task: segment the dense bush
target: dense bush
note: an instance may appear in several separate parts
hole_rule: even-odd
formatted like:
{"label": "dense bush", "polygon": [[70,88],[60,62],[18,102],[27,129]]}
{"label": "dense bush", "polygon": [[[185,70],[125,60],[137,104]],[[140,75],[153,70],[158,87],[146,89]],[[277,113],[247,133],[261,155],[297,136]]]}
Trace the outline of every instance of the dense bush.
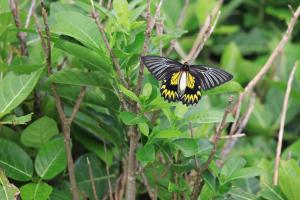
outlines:
{"label": "dense bush", "polygon": [[[295,62],[300,59],[300,25],[296,23],[289,41],[274,59],[270,69],[246,96],[241,107],[241,115],[246,123],[238,133],[244,137],[233,139],[227,136],[236,122],[237,102],[240,95],[264,65],[281,39],[294,12],[288,7],[296,9],[299,4],[298,0],[261,0],[257,1],[235,0],[225,1],[221,7],[221,14],[212,11],[220,0],[163,1],[159,14],[159,0],[152,0],[150,8],[153,30],[149,29],[146,0],[113,0],[111,7],[107,1],[94,1],[94,12],[90,0],[66,1],[38,1],[22,0],[0,0],[0,200],[10,200],[20,198],[24,200],[105,199],[229,199],[300,200],[300,138],[300,70],[296,70],[286,114],[284,138],[279,170],[279,183],[273,186],[274,162],[283,101],[290,73]],[[141,54],[162,55],[178,60],[184,60],[196,42],[197,34],[211,12],[211,25],[217,20],[214,31],[194,63],[219,66],[234,75],[234,80],[205,93],[198,105],[188,107],[179,103],[167,103],[161,97],[159,91],[160,84],[145,68],[141,86],[138,82]],[[243,118],[252,105],[253,110],[248,121]],[[227,108],[229,95],[234,100]]]}

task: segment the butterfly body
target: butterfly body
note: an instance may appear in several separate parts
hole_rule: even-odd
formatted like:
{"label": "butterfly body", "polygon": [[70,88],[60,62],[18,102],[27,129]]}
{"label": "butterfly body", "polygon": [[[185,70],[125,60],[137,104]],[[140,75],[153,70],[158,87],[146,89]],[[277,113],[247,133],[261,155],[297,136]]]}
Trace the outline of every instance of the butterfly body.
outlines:
{"label": "butterfly body", "polygon": [[207,90],[213,88],[222,84],[232,79],[232,75],[218,68],[210,67],[202,65],[190,65],[187,63],[182,64],[176,61],[172,60],[168,58],[157,56],[142,56],[141,59],[143,63],[157,80],[163,80],[160,91],[162,97],[169,102],[173,102],[180,101],[184,104],[188,105],[192,105],[198,103],[201,98],[201,90]]}

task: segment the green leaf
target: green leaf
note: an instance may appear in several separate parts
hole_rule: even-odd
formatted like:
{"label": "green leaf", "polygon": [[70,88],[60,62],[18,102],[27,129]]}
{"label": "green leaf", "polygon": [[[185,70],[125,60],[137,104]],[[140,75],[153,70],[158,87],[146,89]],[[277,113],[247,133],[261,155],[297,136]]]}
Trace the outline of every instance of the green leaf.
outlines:
{"label": "green leaf", "polygon": [[138,127],[143,135],[148,136],[149,134],[149,127],[147,123],[140,123],[139,122]]}
{"label": "green leaf", "polygon": [[122,93],[130,99],[136,102],[140,103],[140,100],[139,99],[134,92],[131,91],[124,87],[125,86],[120,85],[120,89]]}
{"label": "green leaf", "polygon": [[289,160],[287,161],[281,160],[280,163],[281,164],[279,170],[279,186],[281,190],[284,194],[289,200],[299,200],[300,198],[300,192],[299,188],[300,184],[300,178],[299,180],[300,174],[300,169],[298,164],[296,160]]}
{"label": "green leaf", "polygon": [[29,183],[25,185],[20,188],[21,192],[21,196],[22,200],[47,200],[52,192],[52,187],[46,183],[40,182],[38,183]]}
{"label": "green leaf", "polygon": [[32,178],[33,170],[33,166],[32,161],[27,153],[20,147],[12,142],[1,139],[0,140],[0,168],[4,170],[5,174],[9,177],[15,180],[22,181],[28,181]]}
{"label": "green leaf", "polygon": [[37,148],[41,147],[44,144],[55,135],[57,135],[59,132],[56,121],[55,121],[51,118],[45,116],[41,118],[33,122],[33,123],[26,127],[21,136],[21,141],[25,146]]}
{"label": "green leaf", "polygon": [[9,183],[9,181],[2,170],[0,168],[0,199],[3,200],[11,200],[15,199],[16,195],[17,197],[20,192],[19,189],[15,186],[13,184]]}
{"label": "green leaf", "polygon": [[155,150],[153,145],[152,144],[148,144],[143,147],[139,148],[137,152],[137,159],[142,162],[144,166],[155,161]]}
{"label": "green leaf", "polygon": [[61,136],[47,143],[40,148],[35,161],[35,169],[37,173],[41,178],[45,180],[49,180],[53,178],[60,173],[66,168],[67,162],[64,140]]}
{"label": "green leaf", "polygon": [[232,197],[234,198],[232,199],[241,200],[252,200],[257,199],[256,195],[250,193],[243,190],[239,188],[231,188],[229,192],[228,192],[231,196]]}
{"label": "green leaf", "polygon": [[91,72],[85,72],[81,70],[77,69],[64,69],[50,76],[48,80],[53,83],[82,86],[95,86],[111,88],[112,83],[111,82],[111,77],[110,77],[102,72],[93,71]]}
{"label": "green leaf", "polygon": [[245,166],[246,162],[246,160],[240,157],[233,157],[229,159],[225,162],[225,163],[221,170],[220,176],[220,182],[223,184],[225,184],[228,179],[237,171],[241,169]]}
{"label": "green leaf", "polygon": [[17,125],[23,125],[30,121],[33,114],[34,113],[30,113],[30,114],[18,117],[15,115],[10,115],[6,116],[0,121],[0,125],[2,125],[9,124],[14,126]]}
{"label": "green leaf", "polygon": [[144,116],[140,115],[137,115],[133,113],[129,112],[121,112],[119,116],[120,117],[124,124],[129,125],[134,125],[142,123],[146,123],[147,121],[147,120]]}
{"label": "green leaf", "polygon": [[277,188],[273,188],[270,186],[266,184],[264,184],[265,188],[260,191],[260,197],[261,195],[264,199],[269,200],[285,200],[285,198],[281,196],[281,195],[277,190],[276,192]]}
{"label": "green leaf", "polygon": [[243,91],[243,90],[242,86],[237,82],[235,81],[231,81],[229,82],[224,84],[210,90],[205,91],[204,94],[205,95],[212,95],[228,93],[239,93]]}
{"label": "green leaf", "polygon": [[250,178],[261,175],[262,174],[262,170],[260,168],[256,167],[246,167],[248,168],[243,168],[236,171],[226,180],[226,183],[237,179],[245,179]]}
{"label": "green leaf", "polygon": [[87,69],[88,68],[92,70],[99,70],[99,71],[108,73],[112,71],[112,66],[109,60],[104,57],[96,52],[89,49],[85,47],[72,42],[67,41],[63,39],[56,39],[58,40],[53,40],[55,44],[55,48],[56,47],[63,50],[72,55],[75,57],[80,59],[86,63],[90,64],[92,66],[86,65]]}
{"label": "green leaf", "polygon": [[172,143],[175,147],[182,151],[182,152],[185,157],[189,157],[197,154],[198,150],[198,147],[197,140],[190,138],[181,138],[179,139],[173,140]]}
{"label": "green leaf", "polygon": [[146,83],[143,88],[141,95],[141,97],[147,100],[150,96],[152,92],[152,85],[150,83]]}
{"label": "green leaf", "polygon": [[18,75],[11,72],[6,75],[2,81],[1,79],[0,89],[1,93],[0,94],[0,118],[3,118],[2,117],[10,112],[26,99],[31,92],[35,86],[42,72],[42,70],[38,70],[38,71],[28,74]]}
{"label": "green leaf", "polygon": [[[107,194],[108,189],[107,178],[108,178],[105,171],[105,167],[103,164],[95,154],[90,153],[82,156],[77,159],[75,165],[75,173],[78,186],[81,192],[85,194],[90,199],[94,199],[93,190],[92,188],[91,181],[89,173],[89,168],[87,162],[87,158],[89,159],[92,170],[94,180],[97,193],[97,197],[98,196],[100,200],[106,194]],[[113,179],[114,175],[110,175],[110,178],[113,183],[112,177]]]}
{"label": "green leaf", "polygon": [[[86,46],[92,49],[101,49],[101,44],[104,44],[100,33],[93,19],[78,12],[68,10],[66,11],[55,13],[53,13],[55,18],[55,22],[51,28],[51,32],[61,35],[66,35],[71,37],[74,38],[82,43]],[[105,54],[104,52],[103,55]]]}
{"label": "green leaf", "polygon": [[154,138],[175,138],[180,136],[181,134],[181,132],[177,130],[171,129],[166,129],[168,130],[163,130],[159,132],[154,135]]}

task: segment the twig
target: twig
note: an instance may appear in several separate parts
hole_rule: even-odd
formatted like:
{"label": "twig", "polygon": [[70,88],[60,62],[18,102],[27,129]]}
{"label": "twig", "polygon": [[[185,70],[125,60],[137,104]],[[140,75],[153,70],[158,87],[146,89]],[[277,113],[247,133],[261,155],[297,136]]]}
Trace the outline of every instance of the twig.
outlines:
{"label": "twig", "polygon": [[211,151],[209,156],[204,165],[203,165],[198,173],[199,173],[199,177],[196,181],[194,185],[193,191],[191,196],[191,200],[197,200],[198,197],[201,191],[203,185],[203,181],[202,178],[200,178],[203,174],[208,168],[214,157],[216,153],[218,145],[218,141],[220,138],[221,134],[224,129],[226,124],[226,120],[228,115],[231,111],[232,106],[231,106],[233,99],[233,98],[231,95],[228,100],[228,105],[224,113],[222,120],[218,126],[216,131],[213,137],[213,148]]}
{"label": "twig", "polygon": [[292,82],[295,74],[295,72],[298,66],[299,62],[297,61],[294,65],[289,77],[286,91],[283,104],[282,110],[281,114],[280,127],[278,135],[278,139],[276,153],[275,164],[274,169],[273,184],[275,187],[278,183],[278,175],[280,159],[282,146],[284,131],[284,129],[286,114],[288,106],[288,102],[292,86]]}
{"label": "twig", "polygon": [[74,107],[73,106],[73,110],[70,119],[69,117],[70,123],[72,123],[78,112],[81,104],[84,98],[86,92],[86,88],[87,87],[83,86],[80,88],[80,92],[78,96]]}
{"label": "twig", "polygon": [[113,63],[113,65],[115,69],[118,76],[118,77],[123,85],[127,88],[128,88],[128,84],[125,79],[125,77],[117,59],[117,58],[113,52],[108,40],[105,33],[103,25],[100,23],[99,19],[98,14],[95,10],[93,0],[91,0],[92,10],[91,15],[95,22],[95,25],[96,23],[98,29],[101,34],[102,38],[109,53]]}
{"label": "twig", "polygon": [[97,193],[96,187],[95,185],[93,173],[91,165],[88,156],[87,158],[87,162],[89,175],[92,187],[92,189],[94,197],[95,200],[99,200]]}
{"label": "twig", "polygon": [[[267,61],[261,69],[256,75],[248,84],[245,88],[244,92],[240,94],[239,98],[237,102],[234,107],[236,107],[237,111],[235,115],[235,120],[232,126],[230,131],[230,135],[233,135],[237,130],[239,126],[240,118],[240,112],[242,103],[246,95],[247,94],[253,90],[253,89],[258,83],[265,75],[271,67],[275,60],[283,49],[285,45],[286,45],[290,38],[295,25],[299,17],[300,13],[300,7],[299,5],[296,11],[292,13],[292,16],[285,33],[282,37],[281,40],[271,54]],[[236,142],[232,142],[226,154],[227,156],[233,147],[235,143]],[[227,159],[224,153],[223,155],[223,159]],[[245,121],[244,119],[244,123],[247,123],[246,119]]]}
{"label": "twig", "polygon": [[35,5],[36,1],[34,0],[32,0],[30,8],[27,15],[25,24],[25,28],[26,30],[29,26],[31,17],[34,9],[35,9]]}
{"label": "twig", "polygon": [[[151,19],[151,15],[150,10],[151,0],[147,0],[146,18],[147,22],[147,27],[145,33],[145,38],[143,46],[143,50],[142,55],[146,55],[147,51],[148,53],[148,48],[151,35],[151,32],[159,15],[163,0],[160,0],[159,4],[157,5],[155,14],[153,19]],[[140,59],[140,66],[137,81],[136,90],[136,94],[139,95],[141,91],[143,78],[144,78],[144,65]]]}
{"label": "twig", "polygon": [[[79,191],[77,186],[75,174],[74,169],[74,163],[72,155],[71,144],[71,125],[74,118],[80,107],[83,97],[85,93],[83,89],[77,99],[72,113],[71,118],[67,118],[64,112],[63,105],[58,93],[55,85],[51,84],[50,86],[55,100],[55,104],[61,121],[62,127],[62,131],[64,135],[64,142],[67,156],[68,172],[69,177],[70,181],[73,200],[79,200]],[[42,36],[41,28],[36,24],[39,34],[41,41],[46,40],[46,42],[44,41],[45,46],[43,48],[45,52],[46,58],[46,64],[49,77],[52,73],[51,66],[51,50],[50,35],[50,31],[48,23],[48,15],[43,1],[41,1],[41,5],[43,21],[45,26],[46,37],[44,39]],[[36,23],[39,21],[35,19]]]}
{"label": "twig", "polygon": [[35,25],[39,35],[41,41],[41,45],[45,53],[46,51],[47,53],[47,48],[44,38],[43,40],[42,28],[39,22],[39,20],[35,12],[32,13],[32,14],[34,18],[35,22]]}
{"label": "twig", "polygon": [[[21,29],[22,27],[19,12],[18,6],[15,0],[9,0],[11,10],[14,18],[15,24],[18,29]],[[26,33],[22,32],[18,32],[17,34],[18,40],[19,38],[20,45],[21,55],[26,56],[28,56],[28,51],[26,41]]]}
{"label": "twig", "polygon": [[110,200],[114,200],[113,195],[111,182],[110,177],[109,168],[107,162],[108,162],[107,151],[106,143],[104,141],[104,147],[105,157],[106,173],[108,178],[107,181],[108,179],[109,192],[109,196]]}
{"label": "twig", "polygon": [[151,200],[155,200],[157,199],[156,196],[157,196],[151,187],[148,181],[148,179],[145,174],[142,168],[141,173],[143,180],[143,182],[146,187],[148,193]]}
{"label": "twig", "polygon": [[248,84],[245,88],[244,94],[250,91],[251,91],[264,76],[270,68],[275,60],[279,54],[283,49],[286,44],[289,40],[294,27],[300,14],[300,5],[294,13],[288,25],[287,31],[286,32],[279,43],[273,51],[271,55],[268,59],[264,66],[262,68],[256,75]]}
{"label": "twig", "polygon": [[[184,5],[180,13],[180,15],[177,22],[176,27],[177,30],[182,28],[183,21],[186,15],[186,11],[187,9],[189,4],[189,0],[185,0],[184,3]],[[176,39],[174,40],[172,40],[169,48],[166,52],[166,55],[169,55],[172,51],[174,48],[177,41]],[[183,56],[182,58],[184,58]]]}
{"label": "twig", "polygon": [[[192,125],[191,121],[190,123],[189,121],[189,126],[190,130],[191,138],[194,138],[194,131]],[[194,160],[196,165],[197,171],[200,171],[200,165],[197,159],[196,155],[194,155]]]}
{"label": "twig", "polygon": [[204,45],[212,33],[215,27],[221,13],[220,10],[222,3],[223,5],[223,0],[219,0],[213,10],[212,13],[207,16],[203,25],[199,31],[195,42],[185,61],[188,62],[192,63],[197,57],[202,49]]}
{"label": "twig", "polygon": [[241,134],[237,134],[230,136],[231,135],[224,136],[222,136],[218,139],[229,139],[238,138],[246,136],[246,134],[244,133],[239,133]]}

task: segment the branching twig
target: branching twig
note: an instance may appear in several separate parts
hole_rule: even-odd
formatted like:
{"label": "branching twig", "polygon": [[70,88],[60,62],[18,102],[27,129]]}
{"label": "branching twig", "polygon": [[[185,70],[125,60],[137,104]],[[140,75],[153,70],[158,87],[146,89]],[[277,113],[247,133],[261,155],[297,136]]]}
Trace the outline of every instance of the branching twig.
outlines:
{"label": "branching twig", "polygon": [[78,112],[81,104],[84,98],[86,91],[86,89],[83,85],[80,89],[80,92],[78,96],[74,107],[73,106],[73,110],[70,119],[69,117],[70,123],[72,123]]}
{"label": "branching twig", "polygon": [[[16,27],[19,29],[23,28],[22,27],[19,12],[18,6],[15,0],[9,0],[10,6],[12,12]],[[20,45],[21,55],[26,56],[28,56],[28,51],[26,41],[26,33],[22,32],[18,32],[17,35],[17,36],[19,40]]]}
{"label": "branching twig", "polygon": [[[143,46],[143,50],[142,55],[144,55],[148,52],[148,48],[151,35],[151,32],[159,15],[162,3],[163,3],[163,0],[160,0],[159,4],[157,6],[155,14],[153,19],[151,19],[151,15],[150,10],[151,0],[147,0],[146,17],[147,23],[147,27],[145,33],[145,38]],[[140,62],[140,66],[137,81],[136,90],[136,94],[139,95],[141,91],[143,78],[144,78],[144,65],[141,60]]]}
{"label": "branching twig", "polygon": [[94,197],[95,200],[99,200],[97,193],[96,186],[94,180],[94,178],[92,169],[88,156],[87,158],[87,162],[89,175],[92,187],[92,189]]}
{"label": "branching twig", "polygon": [[[189,0],[185,0],[184,3],[184,5],[182,9],[176,25],[177,30],[178,29],[181,29],[182,27],[182,26],[186,13],[189,3]],[[166,52],[166,55],[169,55],[172,51],[174,48],[177,41],[176,39],[174,40],[172,40],[169,48]]]}
{"label": "branching twig", "polygon": [[226,120],[228,115],[231,111],[231,106],[233,99],[233,98],[231,95],[228,100],[228,105],[224,113],[222,120],[218,126],[216,131],[213,137],[213,149],[212,149],[208,158],[198,173],[199,173],[198,177],[195,182],[193,190],[191,197],[192,200],[194,200],[198,199],[198,197],[201,191],[203,185],[203,181],[201,177],[205,171],[209,168],[209,166],[213,159],[217,151],[218,144],[218,140],[220,139],[221,134],[224,129],[226,124]]}
{"label": "branching twig", "polygon": [[281,154],[282,145],[284,132],[284,129],[286,114],[288,106],[288,102],[292,86],[292,82],[295,74],[295,72],[298,66],[299,62],[297,61],[294,65],[289,77],[286,91],[283,104],[282,110],[281,114],[280,127],[278,135],[278,139],[276,153],[275,164],[274,169],[273,184],[275,187],[278,183],[278,176],[279,166]]}
{"label": "branching twig", "polygon": [[185,61],[191,63],[196,59],[203,47],[206,42],[212,33],[218,20],[221,13],[220,10],[222,3],[223,5],[223,0],[219,0],[213,10],[212,13],[207,16],[203,25],[199,31],[195,42]]}
{"label": "branching twig", "polygon": [[[230,131],[230,135],[234,135],[237,131],[241,132],[242,131],[240,127],[242,121],[240,119],[240,112],[242,103],[246,95],[254,89],[254,88],[258,83],[265,75],[271,67],[275,60],[283,49],[285,45],[286,45],[290,38],[295,25],[300,15],[300,7],[299,5],[296,11],[292,13],[292,16],[285,33],[282,37],[281,40],[271,54],[267,61],[261,69],[256,75],[248,84],[245,88],[244,92],[240,94],[239,98],[237,102],[234,107],[235,107],[237,111],[235,114],[235,120],[232,126]],[[226,150],[226,154],[222,155],[223,159],[226,159],[226,155],[228,155],[230,151],[233,147],[235,143],[236,142],[232,142],[229,147],[225,145]],[[248,120],[244,120],[243,123],[246,124]]]}

